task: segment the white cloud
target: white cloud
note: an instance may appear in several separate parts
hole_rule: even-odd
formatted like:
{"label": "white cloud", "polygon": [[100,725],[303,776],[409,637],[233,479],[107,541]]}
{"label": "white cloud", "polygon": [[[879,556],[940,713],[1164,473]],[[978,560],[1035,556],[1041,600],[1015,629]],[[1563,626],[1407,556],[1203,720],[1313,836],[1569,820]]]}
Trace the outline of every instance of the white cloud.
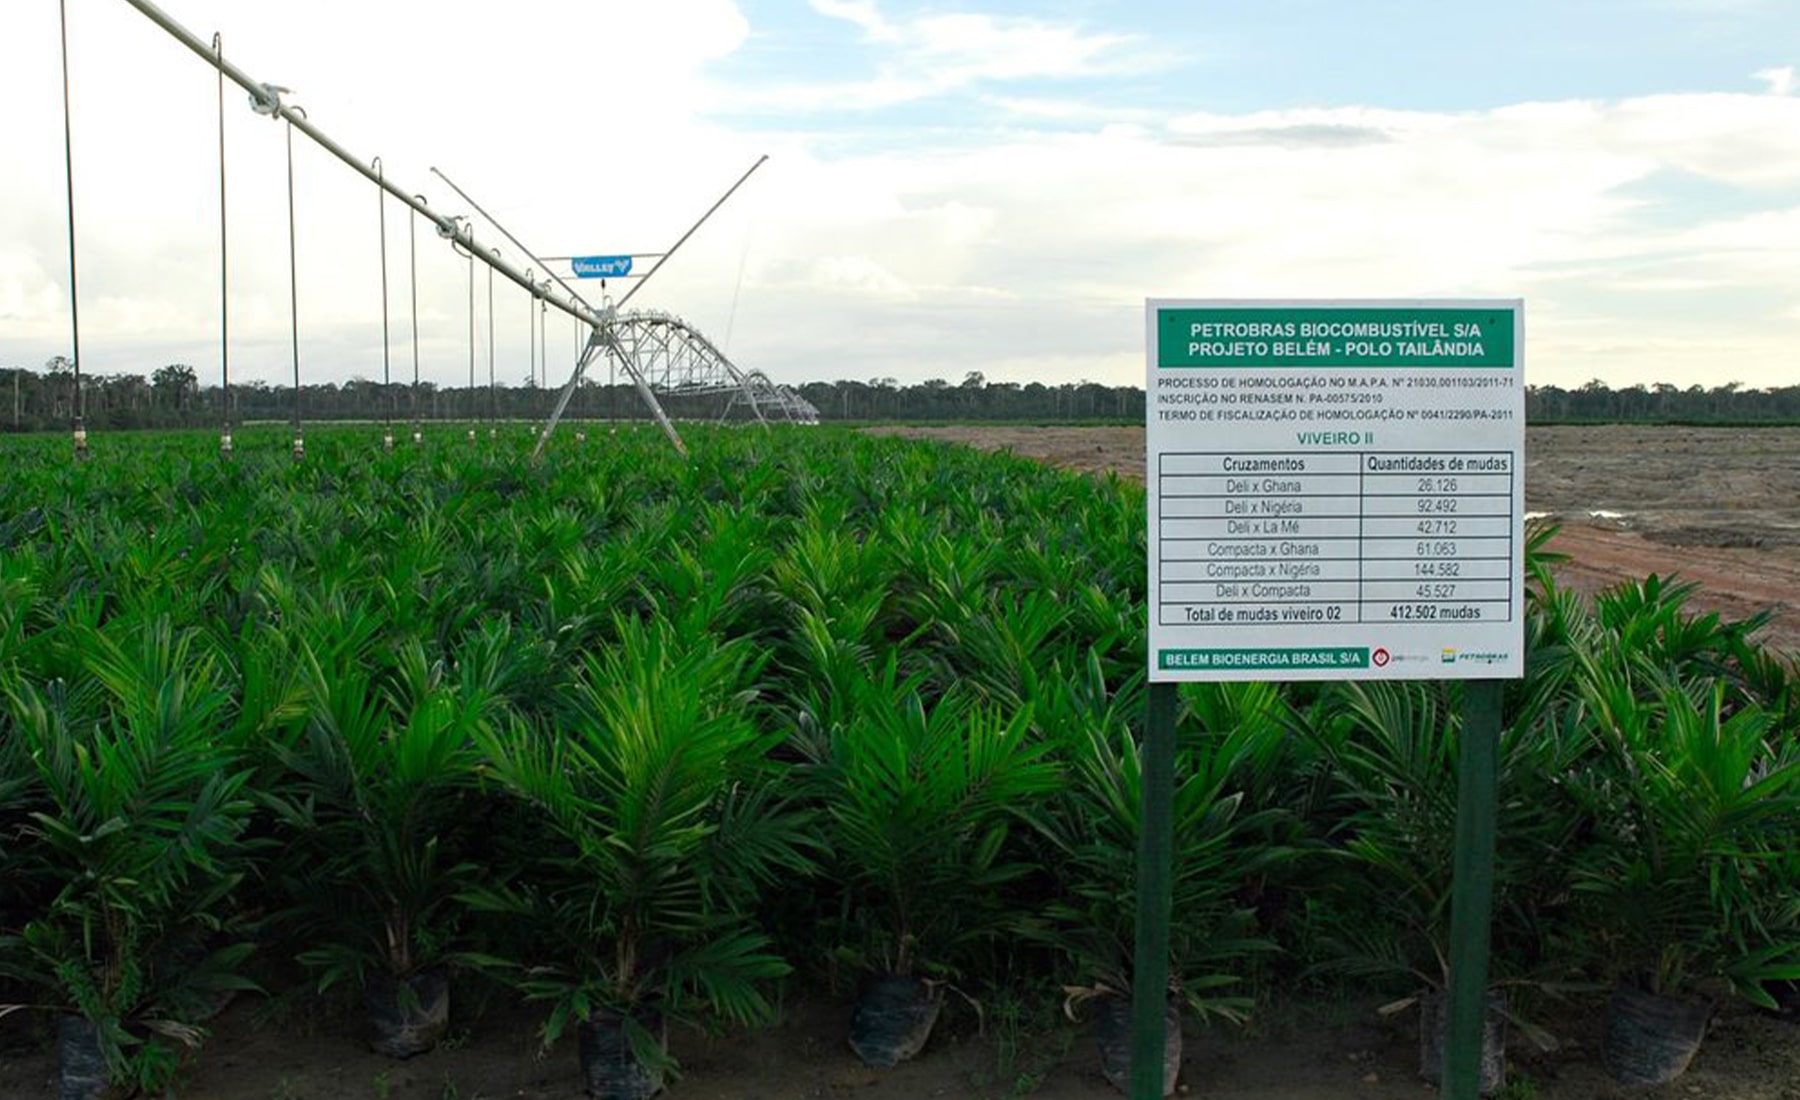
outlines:
{"label": "white cloud", "polygon": [[883,17],[873,0],[812,0],[811,7],[820,14],[849,22],[861,29],[867,40],[886,43],[899,41],[902,36],[901,31]]}
{"label": "white cloud", "polygon": [[1146,56],[1130,57],[1125,48],[1136,44],[1131,36],[1091,32],[1071,24],[966,11],[922,14],[899,20],[887,18],[873,0],[811,0],[815,12],[856,25],[865,43],[879,48],[874,76],[852,81],[790,83],[751,93],[737,104],[769,110],[874,109],[938,97],[980,86],[1035,79],[1063,80],[1109,74],[1156,64]]}
{"label": "white cloud", "polygon": [[[406,22],[404,6],[317,0],[316,14],[260,25],[228,0],[184,0],[181,16],[198,30],[224,25],[232,53],[255,77],[291,84],[322,129],[449,211],[464,209],[427,170],[439,165],[527,241],[546,253],[661,250],[762,150],[774,158],[634,302],[683,312],[743,361],[784,381],[853,376],[1129,381],[1142,376],[1142,300],[1149,296],[1525,296],[1534,380],[1706,381],[1722,361],[1750,385],[1791,382],[1800,220],[1800,96],[1724,93],[1519,103],[1477,112],[1347,106],[1179,113],[1048,98],[1018,82],[1124,66],[1143,45],[1116,33],[973,12],[896,16],[870,0],[814,0],[814,10],[857,27],[876,61],[867,82],[722,85],[712,64],[743,46],[751,27],[730,0],[621,5],[525,0],[471,24]],[[85,351],[99,372],[216,361],[218,256],[212,74],[123,5],[80,5],[74,41]],[[0,56],[0,140],[0,363],[38,362],[66,346],[60,117],[55,108],[54,9],[34,4],[11,14]],[[303,142],[299,147],[301,342],[309,377],[377,376],[382,369],[375,190]],[[279,381],[287,370],[287,246],[280,127],[252,116],[230,92],[233,372]],[[467,372],[467,267],[426,229],[419,240],[424,374],[449,381]],[[726,106],[793,106],[906,104],[928,124],[886,130],[878,117],[819,134],[731,130]],[[974,134],[924,101],[953,92],[1008,111],[1008,129]],[[529,302],[502,285],[495,317],[503,358],[523,364]],[[395,331],[407,332],[406,217],[388,208]],[[1663,175],[1696,176],[1731,203],[1645,191]],[[562,371],[573,341],[570,322],[553,317],[549,337]],[[478,374],[485,369],[485,281],[478,279]],[[410,347],[396,338],[397,369],[410,371]]]}
{"label": "white cloud", "polygon": [[1777,68],[1764,69],[1753,74],[1755,78],[1765,82],[1770,94],[1780,96],[1793,95],[1800,86],[1797,82],[1795,67],[1790,65]]}
{"label": "white cloud", "polygon": [[[1630,188],[1669,170],[1692,172],[1776,202],[1800,177],[1800,118],[1756,112],[1763,97],[1698,95],[1524,104],[1479,113],[1401,112],[1354,108],[1182,116],[1160,131],[1124,125],[1087,133],[1019,134],[991,147],[899,152],[797,167],[783,226],[771,235],[796,252],[865,257],[914,292],[906,308],[869,312],[833,306],[848,301],[822,282],[796,286],[793,266],[763,270],[792,306],[763,324],[739,322],[739,340],[757,355],[778,358],[790,327],[805,324],[821,346],[841,349],[813,373],[920,377],[980,369],[995,379],[1073,376],[1129,378],[1142,372],[1137,316],[1146,295],[1524,295],[1533,314],[1533,376],[1579,382],[1596,373],[1685,381],[1706,376],[1723,348],[1746,379],[1789,377],[1794,328],[1772,315],[1764,326],[1684,317],[1671,292],[1719,288],[1750,300],[1796,283],[1794,235],[1800,208],[1726,216],[1696,204],[1682,208],[1686,224],[1653,217]],[[856,214],[816,219],[806,196],[856,194]],[[1642,309],[1594,305],[1600,295],[1641,301]]]}

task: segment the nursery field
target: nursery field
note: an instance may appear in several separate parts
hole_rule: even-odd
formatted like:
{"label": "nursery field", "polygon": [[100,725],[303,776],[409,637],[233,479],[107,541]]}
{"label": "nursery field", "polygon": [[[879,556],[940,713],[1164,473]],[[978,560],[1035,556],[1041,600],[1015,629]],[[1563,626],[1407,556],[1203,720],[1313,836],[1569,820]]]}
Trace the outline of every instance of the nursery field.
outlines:
{"label": "nursery field", "polygon": [[[0,1096],[100,1096],[114,1084],[202,1099],[685,1097],[1098,1097],[1115,1094],[1119,992],[1129,989],[1145,626],[1143,489],[1014,455],[836,429],[692,431],[686,463],[651,431],[564,438],[535,466],[524,434],[471,444],[451,430],[386,455],[370,428],[310,432],[305,461],[291,461],[281,432],[245,431],[228,463],[209,434],[107,437],[77,466],[59,437],[0,442]],[[1783,1096],[1800,1074],[1800,775],[1800,683],[1766,623],[1685,584],[1578,575],[1564,536],[1529,550],[1528,678],[1506,689],[1494,951],[1515,1097]],[[1186,1038],[1171,1085],[1194,1095],[1261,1100],[1420,1096],[1420,1007],[1444,981],[1460,688],[1393,685],[1183,685],[1178,713],[1172,1000]],[[1532,507],[1673,514],[1678,487],[1647,473],[1622,509],[1587,491],[1650,463],[1620,458],[1624,437],[1578,452]],[[1112,467],[1141,470],[1142,433],[1059,444]],[[1761,512],[1743,501],[1795,467],[1706,483],[1717,511]],[[1699,554],[1692,517],[1656,525],[1683,561]],[[1533,436],[1535,478],[1559,441]],[[1663,1016],[1689,1029],[1651,1037],[1646,1021]]]}

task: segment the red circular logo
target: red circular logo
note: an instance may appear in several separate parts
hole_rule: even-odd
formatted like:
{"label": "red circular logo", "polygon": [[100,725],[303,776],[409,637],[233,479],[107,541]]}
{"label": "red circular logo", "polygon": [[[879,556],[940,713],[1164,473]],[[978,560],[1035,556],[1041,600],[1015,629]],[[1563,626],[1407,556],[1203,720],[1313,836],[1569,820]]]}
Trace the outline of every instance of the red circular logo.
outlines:
{"label": "red circular logo", "polygon": [[1373,664],[1377,667],[1385,667],[1389,662],[1391,658],[1389,651],[1385,648],[1378,648],[1373,651],[1372,658]]}

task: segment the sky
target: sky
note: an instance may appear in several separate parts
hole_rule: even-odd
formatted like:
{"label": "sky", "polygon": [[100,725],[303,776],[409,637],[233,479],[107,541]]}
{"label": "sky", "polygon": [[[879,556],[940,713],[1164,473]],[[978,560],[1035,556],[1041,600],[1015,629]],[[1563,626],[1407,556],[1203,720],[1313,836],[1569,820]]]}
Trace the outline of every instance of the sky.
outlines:
{"label": "sky", "polygon": [[[396,0],[162,0],[161,7],[259,81],[281,85],[322,131],[446,214],[473,213],[430,169],[436,166],[539,256],[663,251],[762,154],[770,159],[630,303],[683,315],[740,365],[784,382],[881,378],[1142,384],[1146,298],[1523,298],[1530,384],[1800,385],[1800,0],[1257,0],[522,0],[424,5]],[[219,129],[217,74],[124,0],[67,0],[83,372],[145,374],[174,361],[216,380],[221,360]],[[468,262],[371,185],[296,134],[294,160],[299,359],[304,380],[411,379],[414,274],[422,377],[449,385],[469,375]],[[63,131],[56,0],[4,0],[0,34],[0,366],[36,366],[71,349]],[[292,370],[285,132],[227,84],[225,116],[229,347],[233,377],[282,384]],[[521,289],[496,281],[491,331],[499,377],[517,383],[531,371],[534,305]],[[550,375],[566,378],[579,334],[566,316],[544,322]],[[475,274],[476,373],[485,382],[490,332],[487,275]],[[531,262],[478,219],[475,238],[525,268]],[[381,216],[386,211],[387,337],[384,341]]]}

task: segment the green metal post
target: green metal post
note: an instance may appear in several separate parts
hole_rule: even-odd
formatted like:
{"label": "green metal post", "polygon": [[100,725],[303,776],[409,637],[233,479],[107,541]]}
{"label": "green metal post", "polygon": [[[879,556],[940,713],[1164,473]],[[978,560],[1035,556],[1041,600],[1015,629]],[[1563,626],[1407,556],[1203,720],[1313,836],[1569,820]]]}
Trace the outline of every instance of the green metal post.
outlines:
{"label": "green metal post", "polygon": [[1140,830],[1137,872],[1137,908],[1133,976],[1133,1021],[1129,1086],[1129,1100],[1162,1100],[1168,977],[1168,955],[1171,891],[1171,840],[1177,689],[1174,683],[1151,683],[1148,688],[1145,729],[1141,757]]}
{"label": "green metal post", "polygon": [[1494,679],[1464,683],[1449,965],[1449,1030],[1444,1069],[1445,1096],[1450,1100],[1476,1100],[1479,1092],[1489,957],[1497,809],[1497,778],[1503,683]]}

